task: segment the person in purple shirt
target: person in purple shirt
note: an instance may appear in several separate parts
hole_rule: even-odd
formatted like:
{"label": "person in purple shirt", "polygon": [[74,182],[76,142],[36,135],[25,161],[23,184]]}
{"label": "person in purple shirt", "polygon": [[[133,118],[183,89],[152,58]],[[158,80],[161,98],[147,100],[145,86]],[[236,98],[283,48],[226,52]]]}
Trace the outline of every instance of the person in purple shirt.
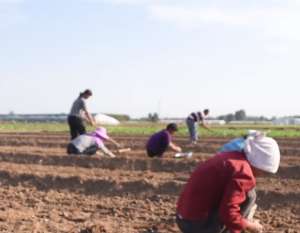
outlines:
{"label": "person in purple shirt", "polygon": [[169,148],[170,148],[176,152],[181,152],[182,150],[179,146],[175,145],[172,141],[172,137],[178,129],[177,125],[175,123],[171,123],[167,125],[166,129],[163,130],[156,133],[151,136],[147,143],[146,147],[147,153],[149,157],[162,157],[165,151]]}

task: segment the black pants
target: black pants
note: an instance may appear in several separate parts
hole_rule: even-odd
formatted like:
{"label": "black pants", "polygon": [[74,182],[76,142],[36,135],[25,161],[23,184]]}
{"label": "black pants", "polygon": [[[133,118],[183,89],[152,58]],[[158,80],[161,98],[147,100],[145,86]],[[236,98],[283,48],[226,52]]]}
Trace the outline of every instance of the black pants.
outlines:
{"label": "black pants", "polygon": [[162,156],[162,154],[151,153],[150,151],[150,154],[147,150],[147,153],[148,157],[152,158],[156,157],[161,158]]}
{"label": "black pants", "polygon": [[80,153],[76,147],[71,143],[69,143],[67,147],[67,154],[80,154]]}
{"label": "black pants", "polygon": [[92,155],[96,154],[97,150],[99,149],[97,145],[93,145],[87,148],[86,148],[81,154],[78,150],[72,143],[69,143],[67,147],[67,154],[79,154],[88,155]]}
{"label": "black pants", "polygon": [[71,140],[75,138],[80,135],[85,134],[86,132],[85,125],[84,127],[83,121],[80,117],[74,116],[68,116],[68,122],[70,129]]}
{"label": "black pants", "polygon": [[[222,223],[220,223],[218,215],[218,211],[215,211],[209,218],[209,219],[202,221],[191,221],[183,219],[178,215],[176,217],[176,221],[178,226],[182,233],[229,233],[229,231],[224,227]],[[241,208],[241,213],[243,217],[247,218],[248,214],[249,215],[252,208],[255,204],[256,200],[256,193],[255,189],[253,189],[247,193],[247,197],[244,203],[243,202],[240,208]]]}
{"label": "black pants", "polygon": [[150,150],[149,148],[146,148],[147,153],[148,157],[154,158],[152,157],[158,157],[160,158],[164,155],[162,154],[166,151],[158,151],[160,152]]}

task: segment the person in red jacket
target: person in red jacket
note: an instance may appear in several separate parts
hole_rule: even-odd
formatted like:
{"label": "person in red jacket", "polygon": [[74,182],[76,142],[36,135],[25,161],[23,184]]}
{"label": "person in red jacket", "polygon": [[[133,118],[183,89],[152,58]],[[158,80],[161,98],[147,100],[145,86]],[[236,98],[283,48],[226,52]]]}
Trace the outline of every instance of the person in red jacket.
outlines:
{"label": "person in red jacket", "polygon": [[251,211],[255,206],[256,195],[255,191],[256,181],[256,177],[268,173],[276,173],[279,167],[280,159],[280,152],[277,142],[273,139],[262,135],[247,138],[245,145],[244,151],[240,152],[236,151],[224,152],[218,154],[212,158],[200,164],[192,174],[188,182],[184,188],[178,200],[176,222],[182,233],[220,233],[222,232],[239,233],[245,230],[252,232],[262,232],[263,226],[257,221],[251,220],[249,215]]}

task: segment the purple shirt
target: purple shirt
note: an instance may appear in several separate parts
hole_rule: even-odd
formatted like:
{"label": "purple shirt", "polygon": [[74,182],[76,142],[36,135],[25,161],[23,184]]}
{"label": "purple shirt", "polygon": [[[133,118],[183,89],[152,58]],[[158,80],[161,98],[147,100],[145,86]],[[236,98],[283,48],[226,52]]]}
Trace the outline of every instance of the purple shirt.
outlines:
{"label": "purple shirt", "polygon": [[154,154],[158,155],[162,155],[167,149],[172,139],[170,133],[166,130],[162,130],[152,135],[148,141],[146,146],[147,150]]}

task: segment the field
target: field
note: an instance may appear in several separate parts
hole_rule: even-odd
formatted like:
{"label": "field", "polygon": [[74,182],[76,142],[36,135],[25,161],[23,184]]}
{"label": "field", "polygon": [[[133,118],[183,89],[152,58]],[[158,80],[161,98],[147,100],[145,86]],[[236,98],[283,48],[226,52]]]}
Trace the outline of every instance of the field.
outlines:
{"label": "field", "polygon": [[[297,137],[300,138],[300,126],[282,126],[262,125],[258,125],[254,124],[252,125],[236,125],[212,126],[212,130],[208,131],[203,129],[201,131],[201,135],[205,137],[231,137],[240,136],[245,133],[249,129],[256,129],[268,132],[268,135],[272,137],[278,137],[293,138]],[[62,132],[66,133],[68,131],[68,127],[66,123],[34,123],[12,122],[0,122],[0,132],[12,132],[16,133],[21,132]],[[119,126],[112,126],[108,127],[109,132],[116,135],[149,135],[165,127],[165,124],[160,123],[138,122],[131,123],[126,123]],[[179,132],[176,134],[179,136],[187,136],[187,129],[185,125],[181,123],[179,126]],[[92,130],[92,128],[90,127],[87,129]]]}
{"label": "field", "polygon": [[[137,126],[127,126],[127,128],[111,128],[115,138],[126,146],[131,147],[133,151],[119,155],[114,160],[103,156],[85,157],[66,156],[65,147],[68,141],[68,136],[63,125],[49,126],[48,132],[41,132],[41,125],[36,126],[26,125],[11,126],[3,124],[0,135],[0,175],[1,179],[0,194],[1,199],[0,208],[0,232],[26,232],[43,233],[47,232],[66,233],[149,233],[154,229],[161,233],[179,233],[174,221],[175,207],[177,198],[190,173],[195,167],[197,163],[206,159],[233,136],[240,134],[246,129],[230,129],[233,133],[222,135],[206,135],[196,147],[190,148],[187,144],[183,129],[176,139],[177,143],[195,152],[191,159],[174,159],[172,153],[167,153],[164,159],[148,159],[143,150],[147,135],[162,126],[149,127],[140,132],[136,132]],[[295,233],[300,232],[300,138],[296,137],[299,130],[295,128],[287,129],[277,128],[270,131],[276,136],[280,130],[278,141],[281,147],[282,159],[279,174],[258,179],[258,204],[259,208],[256,216],[261,220],[265,227],[265,232],[274,233]]]}

